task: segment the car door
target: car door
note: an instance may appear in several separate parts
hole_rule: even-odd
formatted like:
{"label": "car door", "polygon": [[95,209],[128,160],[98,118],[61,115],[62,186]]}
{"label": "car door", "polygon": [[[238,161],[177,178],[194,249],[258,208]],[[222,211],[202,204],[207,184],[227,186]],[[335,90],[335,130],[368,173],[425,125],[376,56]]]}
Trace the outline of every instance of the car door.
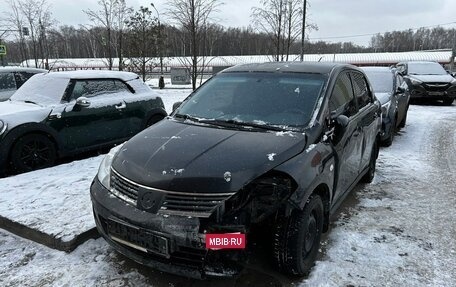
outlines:
{"label": "car door", "polygon": [[[71,150],[75,149],[95,146],[122,140],[126,138],[128,128],[125,124],[125,117],[124,110],[127,106],[117,91],[114,83],[112,79],[87,79],[85,80],[73,80],[70,82],[69,95],[65,97],[68,103],[61,116],[65,124],[65,126],[61,132],[67,148]],[[87,106],[77,104],[76,100],[82,97],[87,98],[88,102]]]}
{"label": "car door", "polygon": [[362,147],[360,151],[361,159],[358,169],[358,174],[360,173],[368,166],[371,154],[372,147],[377,135],[377,130],[378,108],[374,103],[374,98],[372,92],[364,75],[364,74],[358,71],[351,71],[350,74],[352,81],[354,94],[357,104],[359,110],[357,116],[358,126],[362,131]]}
{"label": "car door", "polygon": [[350,76],[348,71],[343,71],[337,79],[329,100],[329,111],[333,119],[340,115],[345,115],[348,119],[348,124],[342,132],[336,129],[333,142],[338,164],[338,170],[336,178],[336,188],[334,194],[336,202],[339,197],[347,191],[357,178],[362,154],[362,148],[363,138],[362,129],[359,122],[360,120],[351,82]]}
{"label": "car door", "polygon": [[122,112],[124,120],[125,132],[125,137],[130,137],[140,132],[143,127],[143,122],[145,118],[145,113],[146,109],[144,107],[147,103],[147,99],[145,99],[145,95],[141,94],[135,93],[134,89],[126,83],[120,80],[116,79],[114,82],[117,96],[123,99],[125,106]]}

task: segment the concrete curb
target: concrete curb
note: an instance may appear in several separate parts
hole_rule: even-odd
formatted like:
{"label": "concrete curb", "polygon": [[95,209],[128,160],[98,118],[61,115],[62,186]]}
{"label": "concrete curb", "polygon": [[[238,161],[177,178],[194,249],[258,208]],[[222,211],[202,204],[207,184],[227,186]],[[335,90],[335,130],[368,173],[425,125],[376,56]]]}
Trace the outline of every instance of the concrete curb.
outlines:
{"label": "concrete curb", "polygon": [[59,238],[53,236],[34,229],[11,220],[0,215],[0,228],[8,231],[23,238],[28,239],[54,249],[67,252],[71,252],[72,251],[85,242],[90,239],[95,239],[100,237],[98,231],[94,228],[88,230],[78,235],[73,239],[69,241],[64,241]]}

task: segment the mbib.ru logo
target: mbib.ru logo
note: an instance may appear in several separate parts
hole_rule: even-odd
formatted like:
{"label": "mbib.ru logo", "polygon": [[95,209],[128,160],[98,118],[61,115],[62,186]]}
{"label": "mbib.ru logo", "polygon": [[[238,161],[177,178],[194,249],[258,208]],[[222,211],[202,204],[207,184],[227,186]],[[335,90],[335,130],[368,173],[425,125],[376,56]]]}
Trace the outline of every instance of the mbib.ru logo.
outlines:
{"label": "mbib.ru logo", "polygon": [[209,249],[245,249],[246,242],[245,238],[245,234],[242,234],[238,233],[236,234],[206,234],[206,248]]}

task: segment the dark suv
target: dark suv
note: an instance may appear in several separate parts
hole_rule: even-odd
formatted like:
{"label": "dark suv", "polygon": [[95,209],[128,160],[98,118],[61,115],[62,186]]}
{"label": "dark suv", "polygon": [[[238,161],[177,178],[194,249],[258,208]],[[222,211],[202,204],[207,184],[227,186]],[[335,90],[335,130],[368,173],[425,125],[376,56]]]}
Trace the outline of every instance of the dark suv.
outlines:
{"label": "dark suv", "polygon": [[[231,276],[240,272],[240,265],[256,242],[257,231],[269,231],[275,262],[284,273],[303,275],[308,273],[318,253],[321,233],[328,230],[330,215],[358,181],[372,182],[378,151],[378,140],[381,123],[381,105],[375,98],[363,72],[352,65],[313,63],[267,63],[239,66],[227,69],[213,77],[193,93],[168,117],[109,153],[103,161],[91,187],[91,196],[97,228],[102,235],[115,249],[138,262],[164,271],[191,277],[220,276]],[[237,234],[247,236],[247,249],[213,249],[206,246],[218,241],[207,240],[216,234],[223,239]]]}
{"label": "dark suv", "polygon": [[398,70],[404,77],[404,79],[410,90],[410,100],[426,100],[443,101],[443,105],[451,105],[456,97],[456,79],[449,75],[439,63],[435,62],[426,62],[413,61],[407,62],[398,63],[396,66]]}

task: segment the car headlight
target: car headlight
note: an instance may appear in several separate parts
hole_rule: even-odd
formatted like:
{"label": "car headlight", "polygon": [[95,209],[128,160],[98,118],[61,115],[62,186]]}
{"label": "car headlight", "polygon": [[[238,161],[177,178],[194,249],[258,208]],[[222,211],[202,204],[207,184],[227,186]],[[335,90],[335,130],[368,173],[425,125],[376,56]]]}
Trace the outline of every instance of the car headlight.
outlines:
{"label": "car headlight", "polygon": [[105,156],[100,165],[98,172],[97,177],[100,182],[105,188],[110,189],[110,171],[113,159],[114,159],[115,155],[119,152],[123,145],[124,144],[121,144],[111,149],[109,153]]}
{"label": "car headlight", "polygon": [[389,111],[391,105],[391,101],[389,101],[384,104],[382,104],[382,116],[385,117],[386,117]]}
{"label": "car headlight", "polygon": [[452,85],[456,85],[456,80],[454,77],[451,82]]}
{"label": "car headlight", "polygon": [[422,84],[422,81],[412,78],[410,78],[411,83],[414,85],[418,85]]}
{"label": "car headlight", "polygon": [[7,124],[0,120],[0,135],[1,135],[6,131],[7,125]]}

